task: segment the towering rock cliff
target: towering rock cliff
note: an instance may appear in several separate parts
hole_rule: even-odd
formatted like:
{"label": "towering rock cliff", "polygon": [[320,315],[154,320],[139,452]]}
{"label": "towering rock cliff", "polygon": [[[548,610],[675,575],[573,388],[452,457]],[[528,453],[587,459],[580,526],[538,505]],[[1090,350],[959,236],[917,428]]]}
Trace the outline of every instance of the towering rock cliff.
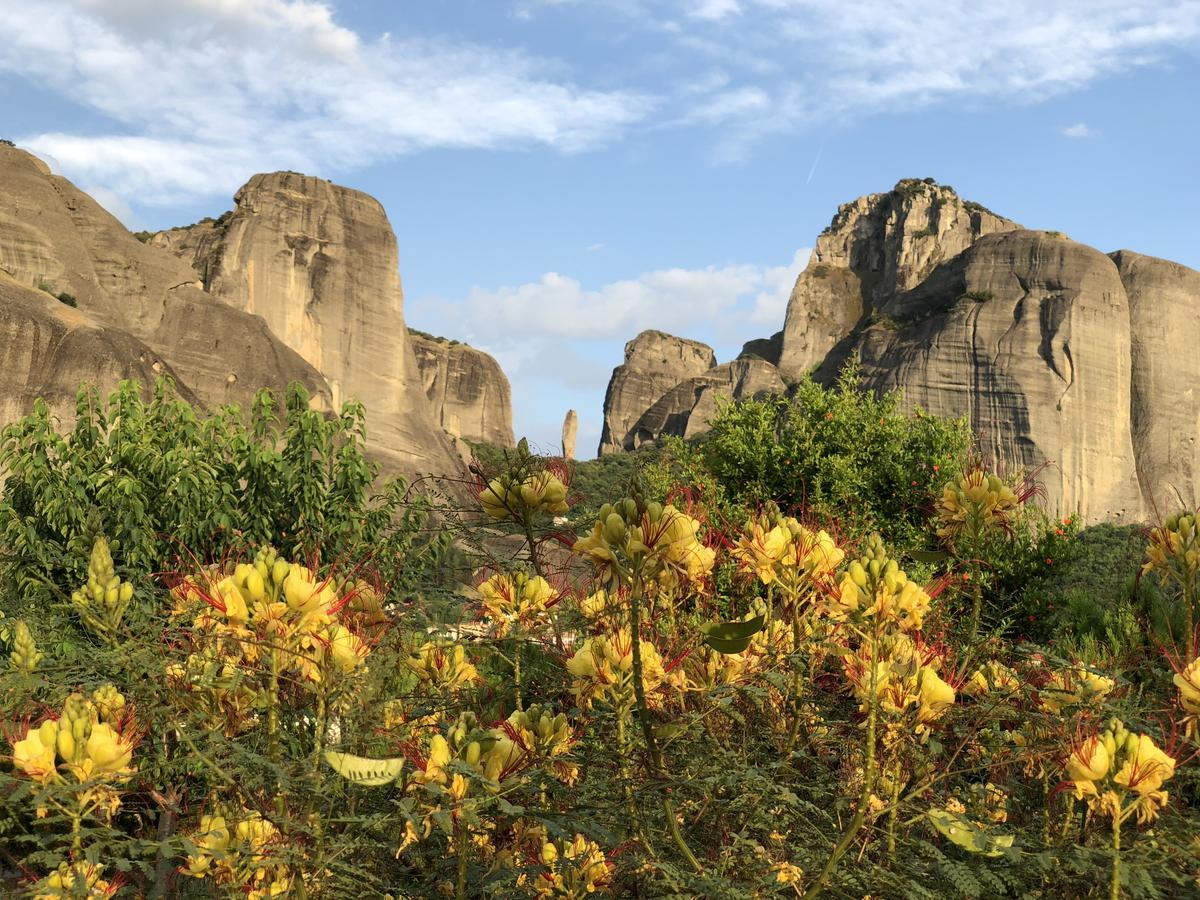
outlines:
{"label": "towering rock cliff", "polygon": [[1200,273],[1171,262],[1123,250],[1111,255],[1127,293],[1131,325],[1131,427],[1138,474],[1148,513],[1165,513],[1183,507],[1193,507],[1200,498],[1200,395],[1197,350],[1200,346]]}
{"label": "towering rock cliff", "polygon": [[[67,423],[74,417],[76,394],[81,383],[89,382],[104,390],[124,379],[136,379],[149,386],[159,374],[177,375],[151,348],[121,329],[105,325],[87,312],[71,307],[45,291],[28,288],[0,270],[0,424],[8,424],[29,413],[38,397],[45,400],[52,413]],[[190,401],[195,399],[186,385],[180,384],[181,395]]]}
{"label": "towering rock cliff", "polygon": [[447,472],[457,468],[456,455],[432,411],[404,321],[396,239],[382,206],[366,194],[292,172],[256,175],[235,194],[235,209],[220,220],[158,234],[153,242],[187,261],[192,278],[201,281],[207,293],[236,309],[262,317],[272,332],[328,380],[334,407],[351,398],[365,403],[370,444],[393,457],[397,467],[408,471]]}
{"label": "towering rock cliff", "polygon": [[141,243],[95,201],[29,153],[0,144],[0,268],[17,284],[72,296],[89,321],[128,334],[164,363],[185,387],[210,406],[228,402],[246,403],[260,386],[283,390],[290,381],[304,382],[320,408],[329,406],[330,392],[322,375],[273,336],[261,318],[213,302],[200,288],[199,279],[191,267],[170,254]]}
{"label": "towering rock cliff", "polygon": [[515,446],[512,421],[511,390],[508,380],[496,360],[487,354],[462,343],[409,330],[409,336],[426,395],[431,403],[435,421],[453,437],[505,447]]}
{"label": "towering rock cliff", "polygon": [[902,181],[890,192],[865,196],[841,206],[829,227],[818,236],[811,260],[797,281],[789,301],[778,365],[785,373],[796,378],[812,370],[863,319],[896,294],[917,286],[942,262],[963,251],[982,235],[1016,229],[1020,226],[973,203],[960,199],[951,188],[915,179]]}
{"label": "towering rock cliff", "polygon": [[626,344],[623,363],[614,370],[607,389],[604,404],[604,422],[598,453],[602,455],[632,449],[635,445],[632,430],[644,413],[669,390],[685,380],[704,373],[716,366],[714,350],[701,342],[679,338],[659,331],[647,330]]}
{"label": "towering rock cliff", "polygon": [[[1048,461],[1054,464],[1039,475],[1052,510],[1078,510],[1088,519],[1136,519],[1143,513],[1130,424],[1130,307],[1117,268],[1104,254],[1055,234],[1021,230],[988,235],[940,266],[920,285],[883,303],[880,315],[853,338],[853,348],[862,360],[864,384],[878,390],[900,389],[907,404],[943,416],[965,416],[978,436],[984,456],[1005,471],[1030,470]],[[818,378],[833,378],[832,364],[819,372]]]}
{"label": "towering rock cliff", "polygon": [[1136,520],[1161,510],[1196,505],[1200,401],[1193,388],[1200,372],[1194,349],[1200,337],[1200,272],[1124,250],[1108,256],[1056,233],[1025,230],[940,187],[905,180],[890,193],[866,197],[844,206],[818,241],[813,261],[799,278],[788,309],[780,366],[793,374],[813,369],[818,380],[829,381],[849,357],[860,357],[867,387],[901,390],[906,403],[943,415],[967,416],[989,460],[1008,470],[1051,464],[1040,475],[1051,508],[1063,513],[1078,510],[1089,520]]}

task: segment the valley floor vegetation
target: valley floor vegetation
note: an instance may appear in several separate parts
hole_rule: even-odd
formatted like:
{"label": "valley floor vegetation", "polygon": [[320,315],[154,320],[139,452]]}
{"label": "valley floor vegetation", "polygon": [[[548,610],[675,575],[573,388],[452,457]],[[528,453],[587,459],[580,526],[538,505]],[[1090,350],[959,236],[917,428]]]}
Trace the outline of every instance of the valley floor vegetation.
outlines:
{"label": "valley floor vegetation", "polygon": [[161,383],[148,392],[126,383],[107,399],[82,388],[72,428],[62,428],[42,402],[0,439],[0,893],[36,897],[222,897],[1179,897],[1200,895],[1198,595],[1200,543],[1194,511],[1175,511],[1152,527],[1089,527],[1041,511],[1036,473],[992,473],[976,458],[964,423],[901,413],[896,398],[861,394],[852,367],[832,389],[803,381],[791,396],[722,406],[702,442],[667,441],[634,457],[574,463],[517,449],[482,448],[463,482],[383,480],[368,456],[360,406],[329,417],[310,410],[303,390],[261,395],[249,410],[196,411]]}

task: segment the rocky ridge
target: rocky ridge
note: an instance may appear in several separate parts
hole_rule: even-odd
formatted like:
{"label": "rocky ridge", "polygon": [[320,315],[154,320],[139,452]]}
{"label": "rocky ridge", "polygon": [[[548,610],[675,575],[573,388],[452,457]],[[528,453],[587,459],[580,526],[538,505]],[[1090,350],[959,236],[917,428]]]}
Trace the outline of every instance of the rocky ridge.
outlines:
{"label": "rocky ridge", "polygon": [[[1193,387],[1200,374],[1194,349],[1200,339],[1200,272],[1126,250],[1107,255],[1056,232],[1029,230],[929,180],[907,179],[891,190],[844,204],[816,241],[814,253],[792,292],[782,334],[747,343],[739,359],[777,365],[780,384],[808,375],[829,384],[849,358],[860,359],[863,385],[874,390],[900,390],[905,404],[942,415],[968,418],[988,462],[1004,471],[1038,470],[1051,509],[1063,514],[1078,511],[1088,520],[1137,521],[1172,508],[1196,506],[1198,499],[1200,400]],[[698,404],[685,416],[699,372],[677,376],[673,366],[659,366],[652,353],[632,360],[627,346],[625,364],[614,372],[605,409],[631,420],[623,450],[666,433],[697,434],[707,411]],[[676,383],[650,398],[663,380]],[[761,375],[754,390],[771,389]]]}
{"label": "rocky ridge", "polygon": [[[30,154],[5,144],[0,149],[0,268],[12,283],[53,295],[68,295],[90,322],[137,340],[137,359],[145,348],[203,403],[213,406],[229,402],[245,404],[259,387],[281,390],[291,381],[303,382],[319,408],[329,408],[331,393],[323,375],[275,337],[261,318],[214,302],[202,289],[191,267],[167,253],[141,243],[95,201]],[[72,379],[71,366],[78,366],[76,382],[93,379],[104,389],[112,386],[111,380],[96,377],[89,359],[58,358],[58,377],[64,385]],[[30,332],[13,336],[30,353],[37,338]],[[134,345],[116,341],[131,353]]]}
{"label": "rocky ridge", "polygon": [[435,421],[451,436],[471,442],[482,442],[504,447],[516,446],[512,423],[511,389],[508,379],[495,359],[488,354],[459,342],[409,329],[409,336],[426,395],[432,407]]}

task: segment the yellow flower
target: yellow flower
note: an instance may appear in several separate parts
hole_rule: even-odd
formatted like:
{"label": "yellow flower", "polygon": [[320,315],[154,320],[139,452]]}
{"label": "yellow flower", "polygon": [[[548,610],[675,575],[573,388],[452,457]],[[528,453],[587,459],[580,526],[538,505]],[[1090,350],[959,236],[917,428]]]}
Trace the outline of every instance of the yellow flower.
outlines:
{"label": "yellow flower", "polygon": [[580,610],[587,619],[593,620],[602,616],[611,606],[615,605],[614,600],[605,589],[601,589],[586,597],[580,604]]}
{"label": "yellow flower", "polygon": [[342,625],[335,623],[329,626],[326,633],[330,654],[335,665],[341,672],[348,673],[356,668],[367,654],[367,648],[364,642]]}
{"label": "yellow flower", "polygon": [[13,760],[14,767],[35,780],[45,783],[56,775],[56,746],[59,723],[55,720],[47,720],[37,729],[30,729],[25,739],[13,743]]}
{"label": "yellow flower", "polygon": [[1126,756],[1124,764],[1112,778],[1115,783],[1144,796],[1158,793],[1164,782],[1174,776],[1176,761],[1160,749],[1148,735],[1140,734],[1127,741],[1125,748]]}
{"label": "yellow flower", "polygon": [[478,680],[479,676],[477,669],[467,658],[463,645],[432,641],[424,644],[405,660],[405,665],[423,681],[447,690],[459,690]]}
{"label": "yellow flower", "polygon": [[496,622],[497,633],[503,638],[515,624],[527,624],[537,619],[558,595],[542,576],[530,576],[525,572],[495,574],[478,587],[486,613]]}
{"label": "yellow flower", "polygon": [[198,878],[205,878],[219,859],[223,860],[228,853],[231,841],[230,831],[223,816],[206,814],[201,816],[199,830],[189,838],[196,849],[196,853],[188,856],[186,867],[181,870],[187,876]]}
{"label": "yellow flower", "polygon": [[787,552],[790,544],[790,533],[780,524],[766,531],[759,522],[750,522],[732,552],[733,557],[740,561],[743,571],[753,572],[764,584],[769,584],[776,580],[777,575],[776,570]]}
{"label": "yellow flower", "polygon": [[918,714],[918,721],[922,724],[927,724],[939,718],[955,701],[955,693],[954,688],[943,680],[932,668],[922,667],[920,675],[920,704]]}
{"label": "yellow flower", "polygon": [[1097,793],[1094,782],[1100,781],[1108,774],[1111,764],[1111,758],[1104,742],[1099,735],[1093,735],[1082,743],[1079,747],[1073,750],[1067,761],[1068,775],[1075,785],[1077,798]]}
{"label": "yellow flower", "polygon": [[1003,523],[1009,513],[1020,501],[1015,492],[996,475],[987,473],[978,467],[944,486],[941,498],[936,502],[935,507],[940,523],[937,533],[942,537],[950,540],[963,535],[973,539],[994,523]]}
{"label": "yellow flower", "polygon": [[775,864],[772,868],[776,875],[776,881],[782,885],[798,885],[803,879],[804,873],[802,868],[788,862],[781,862]]}
{"label": "yellow flower", "polygon": [[112,896],[118,888],[101,878],[102,870],[98,866],[84,862],[69,864],[64,862],[53,872],[34,887],[34,900],[99,900]]}
{"label": "yellow flower", "polygon": [[1180,703],[1184,710],[1191,714],[1200,714],[1200,657],[1198,657],[1181,671],[1174,675],[1173,681],[1180,694]]}
{"label": "yellow flower", "polygon": [[130,739],[120,734],[107,724],[94,724],[86,743],[86,757],[82,765],[90,778],[100,775],[117,775],[130,774],[129,766],[132,756],[133,744]]}

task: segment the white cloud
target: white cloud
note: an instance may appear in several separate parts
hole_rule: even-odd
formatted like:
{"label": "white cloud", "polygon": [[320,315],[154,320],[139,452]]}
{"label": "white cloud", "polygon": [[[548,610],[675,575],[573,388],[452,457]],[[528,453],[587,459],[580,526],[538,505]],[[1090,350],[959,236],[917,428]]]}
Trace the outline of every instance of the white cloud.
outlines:
{"label": "white cloud", "polygon": [[698,18],[718,21],[732,15],[742,12],[739,0],[695,0],[693,7],[690,11],[691,15]]}
{"label": "white cloud", "polygon": [[621,345],[644,329],[656,329],[713,343],[721,360],[731,358],[748,339],[768,336],[781,328],[794,281],[812,253],[808,248],[797,250],[789,262],[778,266],[738,265],[661,269],[589,289],[573,278],[552,272],[524,285],[471,290],[466,298],[454,302],[440,298],[411,298],[406,311],[412,325],[435,332],[450,333],[495,356],[511,382],[517,432],[528,434],[549,445],[561,421],[552,421],[570,406],[581,414],[581,451],[589,454],[591,445],[582,443],[585,435],[594,442],[599,424],[590,420],[601,409],[606,385],[613,367],[621,362]]}
{"label": "white cloud", "polygon": [[1067,127],[1063,128],[1061,133],[1066,137],[1078,139],[1092,137],[1097,133],[1084,123],[1078,123]]}
{"label": "white cloud", "polygon": [[311,0],[180,0],[166,5],[124,0],[26,0],[5,9],[5,39],[0,44],[0,71],[16,72],[108,117],[116,124],[109,134],[68,134],[57,131],[20,136],[23,144],[61,160],[66,174],[135,202],[167,204],[199,195],[229,192],[254,171],[276,168],[323,170],[354,166],[433,147],[484,148],[543,145],[570,153],[604,142],[649,112],[653,102],[640,91],[591,90],[563,82],[549,65],[520,53],[392,35],[368,39],[336,23],[329,5]]}
{"label": "white cloud", "polygon": [[[1012,0],[994,5],[955,0],[861,0],[850,7],[840,0],[595,0],[591,8],[607,9],[675,46],[674,61],[682,73],[674,99],[686,109],[676,117],[680,123],[720,126],[718,156],[730,159],[742,157],[745,146],[762,136],[829,122],[830,118],[909,110],[938,103],[1000,99],[1012,102],[1034,102],[1085,86],[1114,73],[1167,62],[1176,51],[1200,45],[1200,0]],[[709,91],[697,91],[693,85],[715,82]]]}

